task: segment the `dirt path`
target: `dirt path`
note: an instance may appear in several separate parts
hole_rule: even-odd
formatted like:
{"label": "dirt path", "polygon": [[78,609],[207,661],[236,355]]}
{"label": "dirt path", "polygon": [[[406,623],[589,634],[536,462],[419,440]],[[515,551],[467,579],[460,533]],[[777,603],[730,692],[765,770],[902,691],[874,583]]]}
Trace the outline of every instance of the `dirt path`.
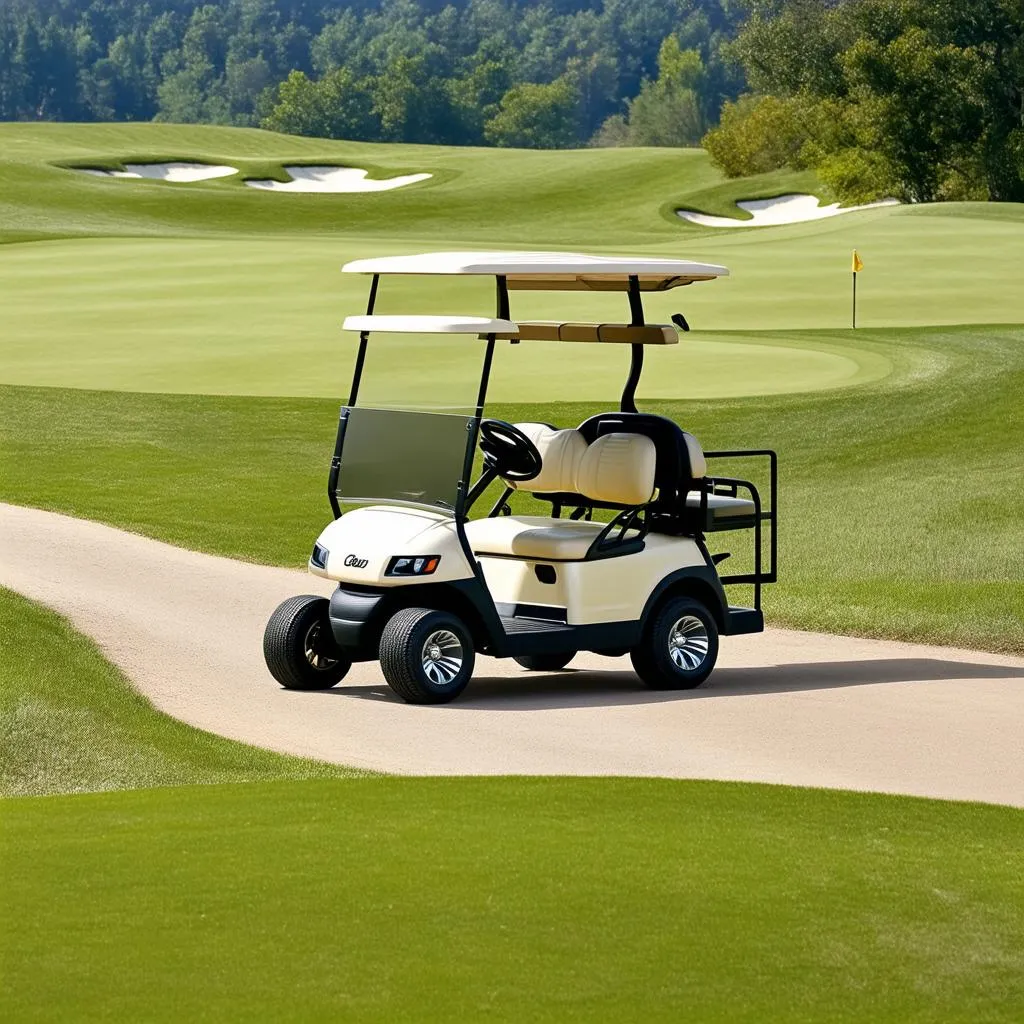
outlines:
{"label": "dirt path", "polygon": [[479,658],[475,680],[459,702],[438,708],[410,707],[393,698],[374,664],[357,666],[336,690],[307,694],[284,691],[273,682],[262,661],[261,638],[266,619],[279,601],[296,593],[329,593],[329,586],[305,573],[258,566],[191,552],[87,521],[0,503],[0,584],[56,609],[96,642],[158,708],[198,727],[277,750],[394,772],[421,774],[623,774],[761,781],[1024,804],[1024,660],[967,651],[777,630],[753,637],[723,638],[719,667],[705,688],[685,693],[653,693],[641,687],[626,660],[579,655],[571,673],[529,674],[511,662]]}

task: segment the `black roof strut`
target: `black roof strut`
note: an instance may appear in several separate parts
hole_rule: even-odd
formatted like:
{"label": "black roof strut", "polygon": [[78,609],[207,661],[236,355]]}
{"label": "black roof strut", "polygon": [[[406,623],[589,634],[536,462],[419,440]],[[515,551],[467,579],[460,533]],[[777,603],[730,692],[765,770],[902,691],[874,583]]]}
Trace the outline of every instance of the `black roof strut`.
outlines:
{"label": "black roof strut", "polygon": [[[635,393],[642,372],[644,359],[644,345],[632,343],[630,371],[621,397],[620,412],[634,413],[638,412],[635,402]],[[631,316],[631,326],[643,326],[645,322],[639,280],[639,276],[630,276],[628,293]]]}

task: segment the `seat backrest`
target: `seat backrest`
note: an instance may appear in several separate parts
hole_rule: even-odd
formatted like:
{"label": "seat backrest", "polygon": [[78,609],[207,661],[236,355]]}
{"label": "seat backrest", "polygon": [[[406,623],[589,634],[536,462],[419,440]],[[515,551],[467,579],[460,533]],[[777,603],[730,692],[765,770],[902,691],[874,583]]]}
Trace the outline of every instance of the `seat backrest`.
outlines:
{"label": "seat backrest", "polygon": [[579,430],[586,440],[591,443],[599,437],[610,433],[625,432],[641,434],[651,439],[657,450],[655,484],[659,494],[659,504],[674,502],[678,494],[683,494],[693,483],[706,475],[706,462],[701,448],[696,439],[668,418],[651,414],[618,412],[614,413],[602,413],[589,418],[580,425]]}
{"label": "seat backrest", "polygon": [[647,504],[654,494],[657,453],[655,443],[643,434],[619,432],[601,435],[586,447],[577,470],[575,490],[592,501],[628,506]]}
{"label": "seat backrest", "polygon": [[533,442],[542,458],[542,471],[532,480],[519,482],[508,481],[510,486],[536,493],[554,493],[575,492],[579,464],[587,448],[587,442],[577,429],[558,430],[544,423],[517,423],[517,427]]}

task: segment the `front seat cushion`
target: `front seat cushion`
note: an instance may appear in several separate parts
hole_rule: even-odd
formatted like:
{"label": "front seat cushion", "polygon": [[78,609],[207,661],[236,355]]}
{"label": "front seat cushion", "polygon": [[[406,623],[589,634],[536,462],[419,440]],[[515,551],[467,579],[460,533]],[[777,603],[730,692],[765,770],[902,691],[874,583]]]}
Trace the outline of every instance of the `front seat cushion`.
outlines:
{"label": "front seat cushion", "polygon": [[466,533],[472,550],[479,555],[496,555],[548,561],[570,561],[583,560],[606,524],[597,522],[575,521],[542,517],[516,516],[501,516],[472,521],[466,524]]}

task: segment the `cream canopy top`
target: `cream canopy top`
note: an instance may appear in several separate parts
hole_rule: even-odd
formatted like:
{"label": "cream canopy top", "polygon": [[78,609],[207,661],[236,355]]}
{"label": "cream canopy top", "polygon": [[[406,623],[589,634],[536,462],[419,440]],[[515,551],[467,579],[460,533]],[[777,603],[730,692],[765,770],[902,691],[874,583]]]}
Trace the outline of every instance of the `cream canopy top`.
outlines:
{"label": "cream canopy top", "polygon": [[363,259],[348,263],[342,269],[344,273],[383,275],[483,275],[506,277],[508,288],[520,290],[627,290],[631,278],[636,277],[642,291],[660,291],[729,275],[728,269],[722,266],[678,259],[633,257],[607,257],[573,253],[484,251],[480,252],[440,252],[401,256]]}

